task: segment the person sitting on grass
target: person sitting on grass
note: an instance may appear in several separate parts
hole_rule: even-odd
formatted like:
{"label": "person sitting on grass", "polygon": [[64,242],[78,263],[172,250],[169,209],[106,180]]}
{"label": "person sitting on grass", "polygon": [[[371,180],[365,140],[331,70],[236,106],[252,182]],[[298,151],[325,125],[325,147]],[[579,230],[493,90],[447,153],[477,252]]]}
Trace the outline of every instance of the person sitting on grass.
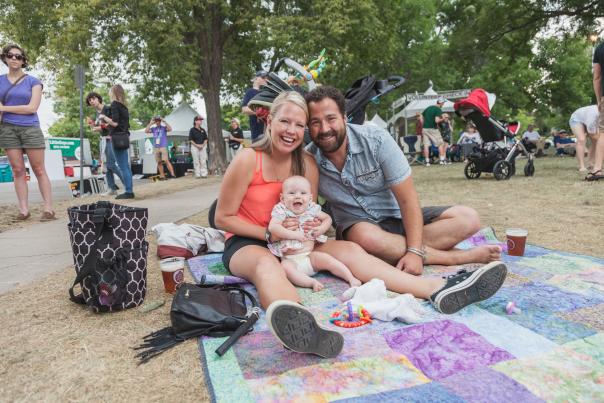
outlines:
{"label": "person sitting on grass", "polygon": [[[316,239],[314,234],[324,233],[330,228],[332,221],[328,214],[321,211],[321,206],[313,202],[310,182],[302,176],[293,176],[283,181],[282,187],[281,201],[273,208],[268,228],[272,235],[282,240],[268,245],[273,254],[281,258],[281,263],[290,281],[297,286],[311,288],[316,292],[324,288],[323,284],[317,280],[312,278],[319,270],[326,270],[336,276],[344,279],[353,287],[360,286],[361,282],[353,276],[349,269],[342,263],[328,254],[321,252],[314,251],[315,240],[325,242],[326,236]],[[285,228],[282,222],[289,217],[297,218],[300,225],[298,229],[292,230]],[[318,218],[321,222],[320,226],[306,233],[302,229],[303,223]]]}
{"label": "person sitting on grass", "polygon": [[572,139],[568,137],[568,132],[564,129],[562,129],[553,136],[554,140],[554,145],[556,149],[556,156],[575,155],[575,143]]}
{"label": "person sitting on grass", "polygon": [[[279,202],[283,181],[293,175],[304,175],[311,184],[311,192],[316,202],[319,183],[319,173],[314,158],[303,150],[304,131],[308,120],[308,107],[302,96],[296,92],[286,90],[273,101],[262,138],[237,154],[225,173],[221,186],[215,212],[207,218],[227,234],[222,260],[225,267],[232,274],[246,279],[256,287],[261,305],[265,308],[268,327],[280,343],[293,352],[314,354],[326,358],[336,357],[343,348],[344,340],[339,332],[325,328],[318,323],[311,311],[300,303],[301,299],[295,287],[288,279],[278,259],[269,251],[267,244],[278,240],[268,229],[273,206]],[[343,263],[360,282],[367,282],[375,278],[383,280],[388,290],[399,293],[410,293],[416,297],[430,300],[438,312],[451,314],[469,305],[489,298],[497,292],[505,280],[507,269],[502,262],[493,262],[470,272],[461,272],[444,279],[440,277],[419,277],[404,272],[369,254],[354,242],[329,240],[323,244],[316,245],[315,250],[326,253]],[[290,230],[300,227],[296,219],[288,218],[282,224]],[[316,232],[312,236],[317,237],[324,234]]]}

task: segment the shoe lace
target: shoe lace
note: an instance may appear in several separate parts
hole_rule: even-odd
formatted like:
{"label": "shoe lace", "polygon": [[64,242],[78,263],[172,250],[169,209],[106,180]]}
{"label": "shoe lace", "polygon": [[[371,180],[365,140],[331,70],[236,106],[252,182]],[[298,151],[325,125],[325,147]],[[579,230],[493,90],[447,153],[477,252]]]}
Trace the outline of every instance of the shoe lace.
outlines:
{"label": "shoe lace", "polygon": [[465,269],[460,269],[454,274],[453,274],[442,276],[443,279],[447,280],[458,277],[459,276],[467,273],[469,272]]}

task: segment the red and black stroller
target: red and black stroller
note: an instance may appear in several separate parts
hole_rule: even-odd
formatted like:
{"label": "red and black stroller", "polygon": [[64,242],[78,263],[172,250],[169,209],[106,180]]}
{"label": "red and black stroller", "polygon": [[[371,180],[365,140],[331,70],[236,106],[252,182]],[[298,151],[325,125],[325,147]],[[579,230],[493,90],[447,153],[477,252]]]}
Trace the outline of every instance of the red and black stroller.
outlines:
{"label": "red and black stroller", "polygon": [[454,104],[455,113],[465,120],[473,122],[477,129],[483,141],[482,147],[468,157],[468,162],[464,171],[466,178],[471,179],[478,179],[483,171],[492,173],[497,180],[508,180],[515,174],[515,160],[521,154],[527,157],[527,162],[524,168],[524,174],[528,177],[533,176],[535,171],[533,154],[528,151],[527,144],[515,139],[520,127],[516,121],[508,123],[496,120],[491,116],[486,92],[482,89],[474,89],[468,97],[459,101]]}

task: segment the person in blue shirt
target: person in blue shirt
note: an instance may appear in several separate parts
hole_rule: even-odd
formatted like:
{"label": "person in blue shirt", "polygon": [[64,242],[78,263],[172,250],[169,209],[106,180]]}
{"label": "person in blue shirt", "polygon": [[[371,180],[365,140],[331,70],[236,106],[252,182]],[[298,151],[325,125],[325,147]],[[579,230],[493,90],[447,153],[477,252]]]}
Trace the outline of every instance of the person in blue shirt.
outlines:
{"label": "person in blue shirt", "polygon": [[242,112],[249,116],[249,119],[252,143],[259,139],[263,135],[264,129],[264,125],[262,121],[258,120],[253,110],[247,106],[249,102],[254,96],[258,94],[260,87],[266,84],[268,75],[266,71],[261,70],[256,72],[253,81],[253,87],[246,90],[242,103]]}
{"label": "person in blue shirt", "polygon": [[457,265],[467,263],[485,263],[499,260],[501,249],[498,245],[485,245],[469,250],[453,249],[455,245],[477,232],[481,227],[479,216],[475,210],[464,206],[434,206],[421,208],[408,162],[392,137],[385,130],[372,126],[364,126],[347,123],[344,110],[344,97],[336,88],[322,85],[306,95],[310,115],[309,128],[313,143],[309,144],[306,149],[316,160],[319,170],[319,194],[329,202],[337,226],[336,230],[337,238],[355,242],[368,252],[408,273],[418,275],[422,273],[424,264]]}
{"label": "person in blue shirt", "polygon": [[153,136],[154,153],[158,168],[160,180],[165,180],[164,163],[165,163],[171,176],[175,179],[174,169],[169,159],[167,133],[172,131],[172,127],[160,116],[155,116],[148,124],[144,132],[154,135]]}

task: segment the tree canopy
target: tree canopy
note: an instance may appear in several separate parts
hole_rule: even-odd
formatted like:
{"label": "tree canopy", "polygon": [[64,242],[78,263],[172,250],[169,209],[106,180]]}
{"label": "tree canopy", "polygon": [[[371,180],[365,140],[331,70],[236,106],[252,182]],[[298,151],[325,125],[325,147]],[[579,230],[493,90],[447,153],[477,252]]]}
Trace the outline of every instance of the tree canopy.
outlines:
{"label": "tree canopy", "polygon": [[[123,83],[129,91],[133,118],[144,124],[151,115],[169,110],[176,94],[188,100],[194,94],[201,94],[206,102],[212,169],[219,171],[225,166],[221,128],[227,124],[231,114],[238,114],[237,105],[255,70],[273,68],[278,59],[286,56],[305,63],[315,58],[321,49],[327,48],[328,65],[319,80],[346,90],[358,77],[371,73],[381,78],[396,74],[408,77],[403,91],[424,91],[431,79],[437,90],[482,87],[499,95],[494,114],[504,117],[526,116],[545,126],[562,125],[572,111],[593,101],[590,78],[591,43],[587,42],[587,34],[598,29],[597,21],[604,16],[604,2],[597,0],[480,0],[311,0],[204,0],[124,0],[120,2],[93,0],[0,0],[0,36],[25,47],[32,58],[51,74],[55,84],[56,109],[62,117],[51,131],[71,131],[77,121],[77,92],[73,83],[73,65],[82,63],[88,71],[88,89],[106,90],[112,83]],[[391,95],[379,108],[386,114]]]}

